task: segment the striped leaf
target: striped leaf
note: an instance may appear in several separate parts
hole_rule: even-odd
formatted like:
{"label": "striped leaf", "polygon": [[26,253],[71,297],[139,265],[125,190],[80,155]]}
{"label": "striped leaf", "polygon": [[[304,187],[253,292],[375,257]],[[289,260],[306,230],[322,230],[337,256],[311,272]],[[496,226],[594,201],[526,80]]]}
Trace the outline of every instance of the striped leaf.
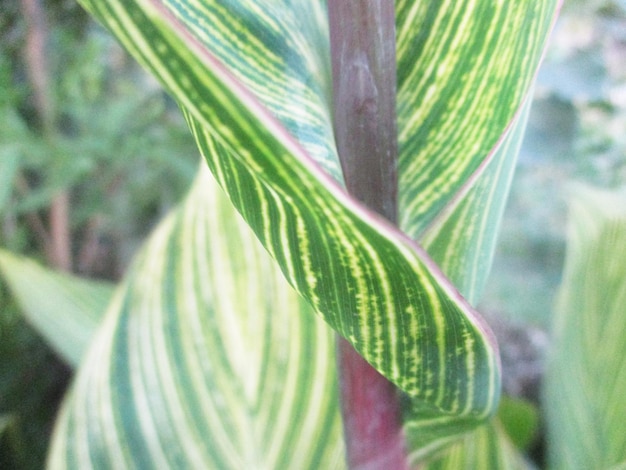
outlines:
{"label": "striped leaf", "polygon": [[571,204],[566,264],[554,319],[554,339],[546,373],[545,408],[548,415],[551,468],[560,469],[617,468],[626,461],[626,434],[623,429],[626,412],[626,317],[623,310],[626,300],[626,189],[614,193],[582,187],[577,187]]}
{"label": "striped leaf", "polygon": [[331,329],[309,312],[310,308],[290,287],[206,171],[202,172],[184,204],[159,225],[135,262],[125,282],[117,290],[98,335],[85,360],[59,418],[49,459],[49,468],[156,468],[276,469],[281,468],[343,468],[343,448],[334,362],[334,338]]}
{"label": "striped leaf", "polygon": [[[409,396],[414,408],[407,416],[421,419],[420,436],[411,441],[416,449],[433,446],[432,438],[448,440],[450,432],[470,429],[494,412],[499,394],[499,365],[495,341],[486,325],[423,249],[413,242],[431,222],[457,232],[466,223],[472,238],[496,227],[491,220],[484,226],[476,221],[492,219],[504,197],[512,163],[503,147],[513,146],[522,125],[519,108],[526,97],[554,14],[556,0],[502,2],[482,1],[398,3],[399,106],[402,225],[410,237],[385,222],[345,194],[331,132],[327,33],[324,2],[195,1],[175,2],[82,1],[116,34],[133,54],[153,72],[180,103],[210,170],[294,287],[332,327],[349,340],[362,355]],[[492,241],[479,250],[466,248],[469,268],[490,257]],[[439,241],[451,237],[435,227]],[[434,219],[441,211],[455,220]],[[483,282],[462,279],[463,285]]]}
{"label": "striped leaf", "polygon": [[[469,432],[460,439],[456,439],[452,444],[429,460],[423,467],[428,470],[458,470],[467,469],[528,470],[535,468],[528,463],[520,451],[517,440],[527,445],[532,432],[537,430],[528,429],[534,415],[529,420],[528,416],[529,412],[527,407],[524,403],[508,397],[504,397],[500,404],[497,417]],[[413,462],[420,461],[420,453],[427,453],[429,449],[421,449],[411,455]],[[516,430],[516,435],[511,434],[504,420],[506,417],[509,422],[509,426],[525,428]],[[518,414],[510,417],[506,416],[508,409],[517,408]],[[519,412],[520,408],[525,416],[520,417]],[[411,434],[408,434],[410,444]]]}
{"label": "striped leaf", "polygon": [[531,102],[527,100],[511,127],[511,131],[507,134],[488,158],[485,166],[470,189],[445,207],[422,234],[421,242],[435,261],[468,301],[472,304],[478,301],[487,279],[491,264],[499,226],[513,174],[518,153],[523,137]]}
{"label": "striped leaf", "polygon": [[481,469],[514,470],[528,470],[532,468],[523,458],[508,438],[498,421],[494,421],[481,426],[450,446],[441,457],[434,459],[425,466],[425,470],[470,470]]}
{"label": "striped leaf", "polygon": [[0,250],[0,272],[10,288],[28,320],[59,354],[73,367],[77,367],[93,336],[103,315],[113,291],[113,286],[107,282],[89,280],[63,273],[59,273],[43,267],[32,260],[12,254],[4,250]]}
{"label": "striped leaf", "polygon": [[528,99],[528,91],[536,72],[555,13],[557,0],[526,1],[520,0],[501,2],[493,0],[423,2],[402,0],[397,2],[398,110],[400,150],[400,204],[401,228],[415,239],[449,203],[469,190],[497,153],[497,149],[524,101]]}

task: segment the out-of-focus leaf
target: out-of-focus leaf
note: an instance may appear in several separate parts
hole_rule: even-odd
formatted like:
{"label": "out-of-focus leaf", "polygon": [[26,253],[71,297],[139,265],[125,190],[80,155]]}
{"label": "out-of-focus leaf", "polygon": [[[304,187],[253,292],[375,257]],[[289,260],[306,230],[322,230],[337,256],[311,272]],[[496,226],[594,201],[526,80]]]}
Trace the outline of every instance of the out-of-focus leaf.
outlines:
{"label": "out-of-focus leaf", "polygon": [[49,461],[49,468],[110,468],[323,469],[344,468],[344,460],[334,360],[334,334],[293,290],[205,169],[182,206],[160,224],[141,252],[124,283],[117,290],[102,327],[80,371],[58,422]]}
{"label": "out-of-focus leaf", "polygon": [[7,202],[10,196],[13,185],[13,180],[18,168],[19,159],[19,155],[10,151],[8,152],[0,146],[0,214],[2,213]]}
{"label": "out-of-focus leaf", "polygon": [[445,450],[442,456],[433,460],[425,466],[425,470],[475,470],[479,469],[492,470],[529,470],[533,467],[528,464],[508,438],[500,423],[495,420],[480,427],[468,434]]}
{"label": "out-of-focus leaf", "polygon": [[113,286],[107,282],[89,280],[47,269],[32,260],[16,255],[4,250],[0,250],[0,272],[20,305],[27,319],[38,331],[68,363],[75,367],[79,364],[84,352],[91,341],[113,292]]}
{"label": "out-of-focus leaf", "polygon": [[501,400],[498,412],[498,418],[511,441],[519,450],[526,450],[530,446],[537,435],[539,428],[539,410],[531,403],[521,399],[509,397],[505,395]]}
{"label": "out-of-focus leaf", "polygon": [[626,316],[623,309],[626,304],[626,189],[615,193],[577,186],[573,192],[568,233],[568,246],[564,276],[554,320],[554,340],[546,374],[545,405],[547,415],[551,468],[570,470],[596,468],[608,468],[624,461],[626,457],[626,434],[623,429],[626,412]]}

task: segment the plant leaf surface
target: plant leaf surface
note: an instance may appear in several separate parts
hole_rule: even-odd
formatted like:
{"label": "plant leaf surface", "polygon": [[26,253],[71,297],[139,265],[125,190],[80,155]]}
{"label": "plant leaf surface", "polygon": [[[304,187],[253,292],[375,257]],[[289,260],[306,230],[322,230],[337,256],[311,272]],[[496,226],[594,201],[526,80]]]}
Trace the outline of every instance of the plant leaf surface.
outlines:
{"label": "plant leaf surface", "polygon": [[400,203],[401,228],[417,240],[421,233],[448,204],[472,187],[477,177],[497,154],[497,150],[526,101],[547,41],[559,2],[555,0],[497,2],[492,0],[424,2],[402,0],[396,3],[397,17],[398,103]]}
{"label": "plant leaf surface", "polygon": [[523,138],[531,102],[527,100],[520,113],[515,119],[510,130],[499,144],[469,190],[456,200],[451,201],[439,214],[422,234],[421,243],[446,275],[473,306],[478,302],[488,277],[501,220],[514,171],[519,149]]}
{"label": "plant leaf surface", "polygon": [[626,460],[626,434],[624,428],[626,385],[626,317],[623,312],[626,301],[626,190],[611,192],[577,186],[571,204],[565,269],[554,319],[554,338],[546,374],[545,402],[548,419],[549,448],[552,468],[562,469],[610,468]]}
{"label": "plant leaf surface", "polygon": [[532,468],[524,459],[509,439],[497,419],[482,425],[459,440],[446,449],[444,454],[431,460],[424,468],[428,470],[464,470],[487,469],[510,470],[528,470]]}
{"label": "plant leaf surface", "polygon": [[33,260],[16,255],[4,250],[0,250],[0,271],[28,320],[65,360],[74,367],[78,366],[84,353],[93,337],[113,292],[113,285],[107,282],[89,280],[51,270],[40,265]]}
{"label": "plant leaf surface", "polygon": [[[446,429],[469,429],[495,412],[499,393],[499,364],[495,339],[484,322],[420,246],[345,194],[333,142],[330,116],[327,32],[323,2],[193,1],[88,2],[84,2],[160,80],[180,103],[200,148],[213,174],[297,291],[376,368],[408,394],[417,410],[430,416],[423,424],[464,423]],[[510,9],[522,18],[509,15],[506,5],[491,1],[432,4],[429,10],[414,9],[407,3],[398,3],[400,76],[399,81],[402,204],[408,216],[401,215],[403,226],[415,238],[438,211],[468,195],[515,119],[536,70],[556,2],[543,0],[534,7],[520,0]],[[429,77],[424,89],[431,94],[432,80],[445,74],[446,86],[437,92],[432,118],[412,117],[419,112],[419,98],[411,95],[420,70],[448,57],[453,57]],[[427,186],[412,182],[415,172],[447,167],[450,184]],[[455,82],[476,99],[467,106],[459,95],[450,95]],[[472,211],[484,205],[481,195],[490,193],[489,186],[473,192]],[[420,22],[435,18],[442,29],[422,28]],[[456,57],[470,37],[469,60]],[[415,191],[423,191],[428,197],[417,205]],[[415,446],[432,446],[431,442],[413,441]],[[506,52],[505,58],[493,59],[492,54]],[[476,120],[490,129],[471,127]],[[487,118],[495,112],[498,116],[492,125]],[[449,131],[459,121],[460,132]],[[441,146],[448,141],[450,151]]]}
{"label": "plant leaf surface", "polygon": [[345,468],[334,361],[334,334],[324,323],[309,312],[310,307],[291,288],[205,169],[184,204],[160,224],[141,252],[124,283],[117,290],[101,328],[60,415],[48,463],[50,468],[217,468],[222,469],[261,468]]}

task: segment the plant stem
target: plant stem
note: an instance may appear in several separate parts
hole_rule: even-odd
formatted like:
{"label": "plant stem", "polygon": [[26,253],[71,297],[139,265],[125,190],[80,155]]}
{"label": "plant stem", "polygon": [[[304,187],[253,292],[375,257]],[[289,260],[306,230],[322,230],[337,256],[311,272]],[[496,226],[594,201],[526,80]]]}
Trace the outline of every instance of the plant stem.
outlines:
{"label": "plant stem", "polygon": [[[47,35],[47,28],[44,10],[39,0],[21,0],[22,13],[27,25],[27,32],[25,54],[29,79],[32,87],[35,106],[40,119],[44,139],[52,149],[53,136],[56,131],[55,112],[52,100],[50,99],[49,76],[45,51]],[[56,268],[70,272],[72,267],[71,240],[69,225],[69,218],[70,198],[67,190],[62,190],[53,197],[50,205],[49,216],[50,230],[45,249],[49,262]]]}
{"label": "plant stem", "polygon": [[[393,223],[397,223],[397,132],[395,103],[396,89],[395,32],[394,0],[328,0],[334,95],[334,127],[336,142],[347,189],[355,197]],[[398,389],[362,358],[346,340],[338,338],[338,359],[340,390],[348,464],[351,469],[408,469],[402,424]]]}
{"label": "plant stem", "polygon": [[328,0],[334,95],[334,126],[336,142],[348,191],[370,208],[393,222],[397,223],[397,134],[395,100],[396,89],[395,38],[395,16],[393,0]]}

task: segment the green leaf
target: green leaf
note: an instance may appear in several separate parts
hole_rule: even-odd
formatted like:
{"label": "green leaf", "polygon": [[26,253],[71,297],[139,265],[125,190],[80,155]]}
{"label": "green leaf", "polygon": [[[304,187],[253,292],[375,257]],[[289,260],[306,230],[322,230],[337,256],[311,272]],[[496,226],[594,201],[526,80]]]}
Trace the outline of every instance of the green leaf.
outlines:
{"label": "green leaf", "polygon": [[75,367],[79,364],[84,352],[92,339],[112,294],[113,286],[109,283],[84,279],[64,273],[54,271],[43,267],[34,261],[0,249],[0,271],[29,321],[37,330],[68,363]]}
{"label": "green leaf", "polygon": [[140,253],[124,283],[116,291],[110,309],[81,369],[58,422],[49,461],[50,468],[324,468],[344,468],[344,459],[334,360],[334,333],[310,312],[310,308],[286,283],[283,276],[204,169],[183,205],[160,224]]}
{"label": "green leaf", "polygon": [[[122,40],[128,49],[158,77],[181,105],[211,171],[297,291],[375,367],[413,399],[413,411],[407,415],[421,419],[420,430],[433,426],[433,432],[421,432],[410,442],[417,448],[434,446],[430,438],[449,439],[451,431],[466,431],[495,412],[499,393],[499,365],[495,341],[488,328],[420,246],[345,194],[331,131],[327,31],[324,2],[299,1],[261,4],[253,1],[207,2],[85,2],[86,6]],[[527,93],[553,18],[556,0],[499,4],[492,1],[420,4],[398,3],[400,78],[401,197],[408,216],[400,215],[411,236],[417,236],[439,211],[467,197],[465,205],[475,212],[485,205],[492,213],[504,197],[501,183],[493,177],[512,161],[490,164],[500,152],[499,142],[520,130],[514,122]],[[417,171],[435,175],[432,184],[413,180]],[[476,181],[490,182],[473,192]],[[485,260],[485,249],[481,252],[473,258]],[[419,97],[412,94],[416,87],[423,92]],[[454,224],[468,219],[457,215]],[[501,147],[515,144],[513,137]]]}
{"label": "green leaf", "polygon": [[[149,13],[143,13],[126,3],[127,12],[120,17],[106,17],[112,23],[125,25],[124,35],[134,35],[134,46],[150,43],[153,48],[140,50],[145,57],[149,53],[155,71],[183,103],[194,134],[214,174],[272,255],[278,260],[287,277],[331,325],[352,341],[370,361],[410,394],[433,398],[434,405],[455,412],[471,412],[483,417],[489,414],[497,388],[497,373],[491,344],[482,337],[483,326],[422,251],[394,229],[365,210],[331,182],[291,135],[289,126],[280,124],[254,97],[263,92],[267,101],[277,93],[272,84],[253,95],[211,52],[218,46],[200,41],[218,41],[213,37],[189,38],[198,28],[191,20],[188,30],[181,20],[189,19],[198,21],[197,5],[178,6],[175,12],[160,11],[147,4],[140,5]],[[442,372],[430,373],[431,368],[443,366],[448,356],[450,369],[466,374],[469,368],[475,370],[474,361],[454,352],[455,348],[471,342],[474,346],[475,361],[487,365],[476,393],[466,390],[465,381],[458,387],[447,387]],[[276,27],[291,33],[292,29],[273,23],[303,15],[284,8],[280,16],[258,15],[250,2],[232,3],[244,12],[236,17],[255,18],[256,32],[239,24],[241,34],[248,29],[245,39],[272,37]],[[216,4],[204,4],[203,21],[213,21],[220,9]],[[245,59],[258,69],[272,68],[261,56],[251,54]],[[280,64],[302,57],[303,51],[294,49],[285,51]],[[458,335],[446,335],[445,326],[448,321],[458,323]],[[227,26],[216,22],[210,30],[223,31]],[[199,98],[204,95],[213,97],[208,105]]]}
{"label": "green leaf", "polygon": [[552,468],[565,469],[608,468],[626,460],[626,434],[624,430],[624,417],[626,413],[626,376],[624,372],[626,364],[626,316],[623,311],[626,300],[626,189],[614,192],[604,191],[583,187],[575,187],[572,198],[565,269],[554,319],[554,338],[546,374],[545,401]]}
{"label": "green leaf", "polygon": [[485,162],[485,168],[478,172],[476,180],[465,194],[461,193],[443,209],[421,236],[421,242],[446,275],[473,306],[477,303],[487,280],[491,266],[499,228],[517,159],[518,152],[523,138],[531,102],[527,100],[505,137],[497,146],[492,155],[488,156]]}
{"label": "green leaf", "polygon": [[529,91],[546,44],[548,34],[555,19],[558,0],[542,0],[530,2],[523,0],[500,2],[494,0],[421,2],[402,0],[396,3],[398,30],[397,37],[398,75],[398,121],[400,148],[400,209],[402,229],[416,239],[450,202],[466,193],[491,160],[525,101],[529,100]]}
{"label": "green leaf", "polygon": [[501,400],[498,412],[498,418],[511,441],[519,450],[527,450],[536,438],[539,430],[539,411],[535,405],[522,399],[505,396]]}
{"label": "green leaf", "polygon": [[510,442],[500,423],[496,420],[481,426],[465,436],[460,440],[449,447],[442,456],[434,459],[425,466],[425,470],[470,470],[481,469],[514,470],[528,470],[532,468],[518,452],[514,445]]}
{"label": "green leaf", "polygon": [[17,172],[19,164],[19,155],[16,153],[11,151],[11,148],[7,149],[0,147],[0,214],[2,213],[10,197],[13,186],[13,180]]}

